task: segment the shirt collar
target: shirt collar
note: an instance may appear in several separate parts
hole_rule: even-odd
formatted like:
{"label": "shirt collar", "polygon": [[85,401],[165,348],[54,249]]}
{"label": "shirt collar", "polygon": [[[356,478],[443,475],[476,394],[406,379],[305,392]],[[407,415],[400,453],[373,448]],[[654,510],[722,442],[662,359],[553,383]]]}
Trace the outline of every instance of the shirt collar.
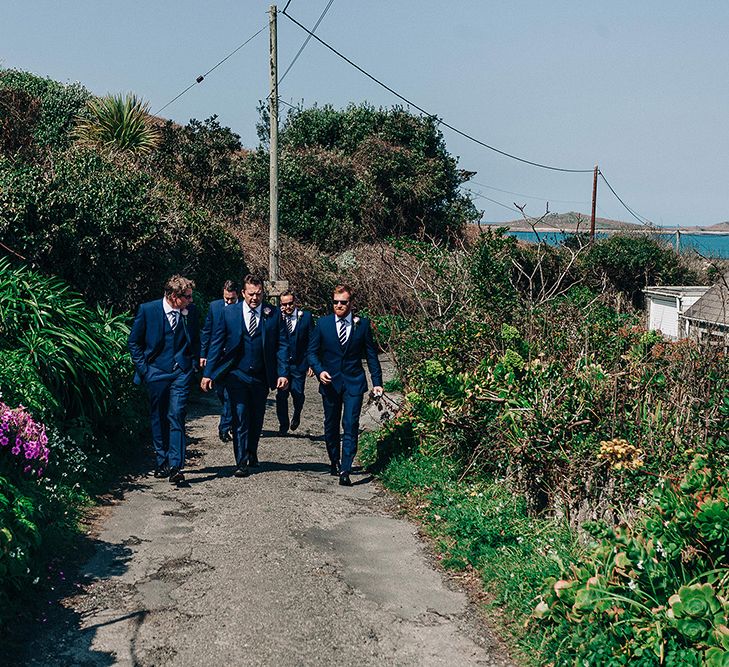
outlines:
{"label": "shirt collar", "polygon": [[180,312],[180,310],[172,307],[167,300],[166,297],[163,297],[162,301],[165,314],[169,314],[171,312]]}
{"label": "shirt collar", "polygon": [[244,311],[246,315],[250,315],[251,310],[253,310],[256,314],[256,318],[260,319],[262,304],[259,304],[256,308],[252,309],[250,307],[245,300],[242,300],[243,305],[244,307]]}
{"label": "shirt collar", "polygon": [[335,317],[338,324],[342,319],[346,322],[348,326],[351,326],[353,316],[351,311],[343,318],[339,318],[339,317],[335,315]]}

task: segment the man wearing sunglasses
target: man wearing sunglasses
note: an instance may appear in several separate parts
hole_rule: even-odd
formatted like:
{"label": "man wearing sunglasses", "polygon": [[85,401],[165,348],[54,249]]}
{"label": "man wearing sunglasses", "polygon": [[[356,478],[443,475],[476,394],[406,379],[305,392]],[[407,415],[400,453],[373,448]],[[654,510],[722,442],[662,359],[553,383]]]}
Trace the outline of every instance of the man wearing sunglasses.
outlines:
{"label": "man wearing sunglasses", "polygon": [[150,404],[152,439],[156,457],[155,477],[168,477],[171,483],[179,484],[185,481],[183,471],[186,446],[185,428],[186,408],[191,384],[200,356],[200,346],[198,317],[193,301],[194,282],[179,275],[170,277],[165,286],[163,298],[140,305],[129,335],[128,345],[136,371],[134,381],[137,385],[143,382],[147,387]]}
{"label": "man wearing sunglasses", "polygon": [[[308,356],[310,366],[319,380],[324,410],[324,432],[330,463],[330,475],[339,475],[339,485],[351,487],[350,473],[357,450],[360,415],[364,396],[368,386],[361,359],[366,356],[375,395],[382,395],[382,373],[369,320],[354,315],[352,311],[352,290],[346,283],[334,287],[333,300],[333,314],[320,318],[312,334]],[[340,436],[340,421],[342,432]]]}
{"label": "man wearing sunglasses", "polygon": [[[223,298],[211,302],[205,322],[201,331],[200,338],[201,353],[200,364],[202,368],[206,366],[212,332],[221,316],[225,307],[238,303],[240,288],[238,283],[228,279],[223,286]],[[214,388],[222,406],[218,430],[219,438],[222,442],[229,442],[232,438],[231,434],[232,420],[230,401],[227,390],[220,384]]]}
{"label": "man wearing sunglasses", "polygon": [[[294,431],[299,427],[302,409],[305,401],[304,391],[307,374],[313,378],[313,372],[309,369],[308,358],[308,348],[311,330],[313,326],[311,313],[298,307],[297,298],[293,291],[287,290],[281,293],[279,302],[282,318],[288,332],[289,344],[289,384],[287,388],[278,390],[276,396],[276,409],[279,422],[279,435],[285,435],[289,430]],[[293,414],[289,420],[289,407],[288,403],[289,393],[292,400]]]}

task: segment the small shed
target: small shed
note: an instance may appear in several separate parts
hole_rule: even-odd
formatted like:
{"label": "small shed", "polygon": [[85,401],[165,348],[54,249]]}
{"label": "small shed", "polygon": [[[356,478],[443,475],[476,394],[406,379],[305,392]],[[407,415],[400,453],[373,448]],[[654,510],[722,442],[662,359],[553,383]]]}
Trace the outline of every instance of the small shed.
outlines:
{"label": "small shed", "polygon": [[729,271],[700,298],[682,313],[680,320],[680,326],[683,336],[697,339],[701,342],[716,343],[726,346],[729,339]]}
{"label": "small shed", "polygon": [[687,336],[685,332],[679,326],[679,320],[682,314],[697,302],[709,291],[710,286],[650,286],[645,288],[644,292],[646,296],[648,315],[648,329],[661,332],[665,336],[673,340]]}

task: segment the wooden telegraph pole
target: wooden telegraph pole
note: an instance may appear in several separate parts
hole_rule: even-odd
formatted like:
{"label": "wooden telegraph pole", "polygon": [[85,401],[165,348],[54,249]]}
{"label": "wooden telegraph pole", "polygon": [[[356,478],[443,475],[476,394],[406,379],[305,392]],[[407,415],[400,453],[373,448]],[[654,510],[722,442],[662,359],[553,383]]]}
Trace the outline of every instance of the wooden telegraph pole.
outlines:
{"label": "wooden telegraph pole", "polygon": [[591,218],[590,227],[590,243],[594,243],[595,237],[596,212],[597,190],[598,175],[599,171],[597,164],[594,169],[593,187],[592,198]]}
{"label": "wooden telegraph pole", "polygon": [[270,18],[269,22],[270,34],[270,89],[269,104],[270,126],[270,184],[269,191],[270,213],[269,242],[269,280],[267,286],[267,292],[270,297],[278,297],[288,286],[288,282],[279,280],[279,252],[278,229],[279,218],[278,211],[278,106],[277,41],[277,5],[271,5],[269,10]]}

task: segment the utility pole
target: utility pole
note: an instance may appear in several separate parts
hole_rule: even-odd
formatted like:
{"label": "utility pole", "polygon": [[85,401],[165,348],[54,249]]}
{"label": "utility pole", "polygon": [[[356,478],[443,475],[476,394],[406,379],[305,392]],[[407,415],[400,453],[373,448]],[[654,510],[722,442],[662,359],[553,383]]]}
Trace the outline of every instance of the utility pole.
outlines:
{"label": "utility pole", "polygon": [[269,283],[267,291],[270,296],[277,297],[287,286],[281,285],[279,280],[278,203],[278,99],[277,48],[277,5],[271,5],[269,10],[270,16],[269,24],[270,32],[270,88],[269,105],[270,127],[270,183],[269,192],[270,214],[269,241]]}
{"label": "utility pole", "polygon": [[597,164],[594,169],[593,187],[592,198],[591,218],[590,227],[590,244],[594,243],[595,237],[596,204],[597,198],[597,188],[598,176],[599,170]]}

